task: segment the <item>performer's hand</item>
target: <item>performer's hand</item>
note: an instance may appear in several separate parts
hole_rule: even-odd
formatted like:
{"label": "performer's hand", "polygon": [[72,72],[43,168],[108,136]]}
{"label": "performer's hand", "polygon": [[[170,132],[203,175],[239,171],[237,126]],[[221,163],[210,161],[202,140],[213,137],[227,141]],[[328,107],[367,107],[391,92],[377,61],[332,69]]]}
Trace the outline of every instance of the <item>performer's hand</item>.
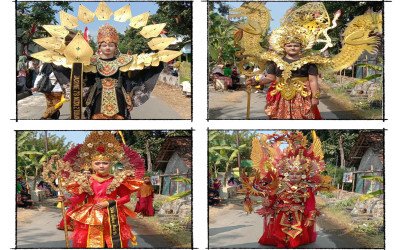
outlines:
{"label": "performer's hand", "polygon": [[107,207],[109,206],[107,205],[109,205],[107,201],[103,201],[103,202],[96,203],[93,207],[95,209],[101,209]]}
{"label": "performer's hand", "polygon": [[305,227],[309,227],[313,225],[314,223],[314,221],[310,219],[306,219],[305,223],[304,224]]}
{"label": "performer's hand", "polygon": [[250,85],[254,85],[255,83],[254,79],[252,78],[248,78],[246,81],[246,86]]}
{"label": "performer's hand", "polygon": [[311,101],[311,105],[313,106],[317,106],[319,103],[319,99],[315,98],[312,98]]}
{"label": "performer's hand", "polygon": [[32,93],[33,92],[37,92],[37,88],[31,88]]}
{"label": "performer's hand", "polygon": [[62,195],[59,195],[58,197],[58,201],[61,202],[63,202],[65,206],[67,206],[71,204],[71,202]]}

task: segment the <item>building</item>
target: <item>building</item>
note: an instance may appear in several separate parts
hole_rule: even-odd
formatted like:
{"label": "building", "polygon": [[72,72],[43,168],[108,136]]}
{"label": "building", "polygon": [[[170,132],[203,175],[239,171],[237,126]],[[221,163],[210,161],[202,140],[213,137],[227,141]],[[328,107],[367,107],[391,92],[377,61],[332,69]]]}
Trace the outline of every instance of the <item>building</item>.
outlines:
{"label": "building", "polygon": [[192,138],[188,136],[178,136],[176,137],[167,137],[162,145],[159,153],[156,160],[156,164],[154,170],[163,172],[160,176],[161,186],[161,194],[166,195],[171,195],[189,190],[191,189],[191,185],[187,185],[181,182],[177,182],[173,180],[173,178],[180,177],[185,177],[192,178]]}

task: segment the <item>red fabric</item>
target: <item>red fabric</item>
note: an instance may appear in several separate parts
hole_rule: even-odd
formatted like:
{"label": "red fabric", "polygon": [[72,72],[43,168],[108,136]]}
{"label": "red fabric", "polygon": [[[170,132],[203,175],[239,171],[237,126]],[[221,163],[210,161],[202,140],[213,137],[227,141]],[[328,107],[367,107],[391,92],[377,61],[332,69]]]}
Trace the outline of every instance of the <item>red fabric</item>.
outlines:
{"label": "red fabric", "polygon": [[77,204],[83,201],[87,196],[88,200],[86,204],[76,207],[67,213],[74,221],[74,231],[71,237],[73,241],[73,248],[87,248],[88,225],[102,225],[104,238],[107,246],[111,246],[112,240],[110,236],[108,220],[108,211],[106,207],[98,211],[92,208],[97,202],[115,200],[117,205],[119,222],[123,248],[128,247],[128,242],[133,236],[129,226],[126,220],[127,215],[133,215],[131,211],[123,205],[130,201],[130,195],[134,190],[128,189],[125,185],[121,185],[115,190],[109,194],[106,193],[107,188],[114,178],[111,178],[101,183],[91,177],[90,180],[91,187],[93,191],[94,195],[89,195],[85,193],[71,197],[70,200],[73,204]]}
{"label": "red fabric", "polygon": [[138,197],[138,200],[136,205],[135,210],[136,213],[140,213],[144,216],[154,216],[153,199],[153,195],[149,195],[151,196],[143,197]]}
{"label": "red fabric", "polygon": [[[264,245],[270,245],[275,246],[279,248],[295,248],[301,245],[307,244],[315,242],[317,235],[315,229],[315,223],[309,227],[304,226],[305,221],[311,216],[313,211],[315,212],[315,197],[311,189],[308,189],[309,198],[306,201],[304,207],[304,213],[299,210],[295,211],[294,210],[292,214],[294,218],[296,217],[293,213],[297,213],[300,219],[301,223],[299,227],[303,231],[294,238],[285,233],[284,230],[286,227],[281,224],[289,223],[281,218],[285,215],[286,216],[291,212],[285,212],[285,206],[288,208],[293,209],[293,205],[300,205],[293,202],[289,205],[281,205],[281,209],[275,216],[273,212],[264,216],[264,230],[263,234],[259,240],[259,244]],[[274,204],[285,204],[280,202],[279,196]],[[296,220],[292,223],[295,224]]]}
{"label": "red fabric", "polygon": [[[270,94],[276,89],[276,82],[272,82],[268,90],[266,97],[267,106],[265,111],[270,119],[322,119],[319,111],[317,106],[311,105],[311,96],[304,97],[298,93],[290,100],[286,100],[282,97],[280,92],[276,92],[275,95]],[[308,86],[308,83],[305,84]]]}

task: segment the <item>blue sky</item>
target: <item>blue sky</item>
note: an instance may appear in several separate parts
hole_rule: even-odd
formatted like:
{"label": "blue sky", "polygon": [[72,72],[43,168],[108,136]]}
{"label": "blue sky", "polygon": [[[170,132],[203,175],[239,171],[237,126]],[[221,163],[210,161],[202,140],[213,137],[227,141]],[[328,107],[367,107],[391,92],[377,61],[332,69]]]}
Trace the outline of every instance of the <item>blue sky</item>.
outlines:
{"label": "blue sky", "polygon": [[75,144],[82,143],[87,135],[92,131],[48,131],[49,134],[51,134],[55,135],[59,137],[63,136],[66,138],[66,142],[72,142]]}
{"label": "blue sky", "polygon": [[[266,6],[270,11],[272,16],[271,24],[270,26],[272,30],[278,28],[280,25],[280,21],[282,17],[283,17],[287,10],[293,6],[294,2],[268,2],[267,1]],[[240,7],[243,2],[226,2],[227,4],[233,8],[235,8]]]}
{"label": "blue sky", "polygon": [[[115,11],[128,4],[130,4],[131,8],[132,16],[136,16],[145,12],[150,12],[151,15],[156,13],[158,9],[157,3],[153,2],[106,2],[112,11]],[[114,16],[112,15],[109,20],[105,21],[100,21],[95,17],[94,21],[90,23],[85,24],[79,20],[79,25],[77,29],[83,32],[86,26],[87,26],[89,30],[89,34],[96,40],[97,32],[100,26],[107,23],[115,27],[119,33],[124,33],[129,26],[129,21],[123,22],[118,22],[114,21]],[[67,12],[77,17],[79,5],[81,4],[83,5],[93,12],[95,11],[98,5],[98,2],[70,2],[70,4],[74,10],[73,12],[69,11]],[[59,15],[56,15],[57,22],[60,22]]]}

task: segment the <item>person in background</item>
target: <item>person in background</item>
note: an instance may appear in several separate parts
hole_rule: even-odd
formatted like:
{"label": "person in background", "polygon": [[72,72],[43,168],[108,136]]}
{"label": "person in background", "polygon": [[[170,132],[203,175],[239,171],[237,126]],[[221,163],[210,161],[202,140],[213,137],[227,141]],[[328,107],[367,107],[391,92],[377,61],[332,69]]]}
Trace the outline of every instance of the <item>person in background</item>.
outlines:
{"label": "person in background", "polygon": [[151,183],[150,177],[144,177],[144,182],[137,193],[137,203],[135,209],[135,213],[139,213],[143,216],[154,216],[153,200],[154,198],[154,189]]}

